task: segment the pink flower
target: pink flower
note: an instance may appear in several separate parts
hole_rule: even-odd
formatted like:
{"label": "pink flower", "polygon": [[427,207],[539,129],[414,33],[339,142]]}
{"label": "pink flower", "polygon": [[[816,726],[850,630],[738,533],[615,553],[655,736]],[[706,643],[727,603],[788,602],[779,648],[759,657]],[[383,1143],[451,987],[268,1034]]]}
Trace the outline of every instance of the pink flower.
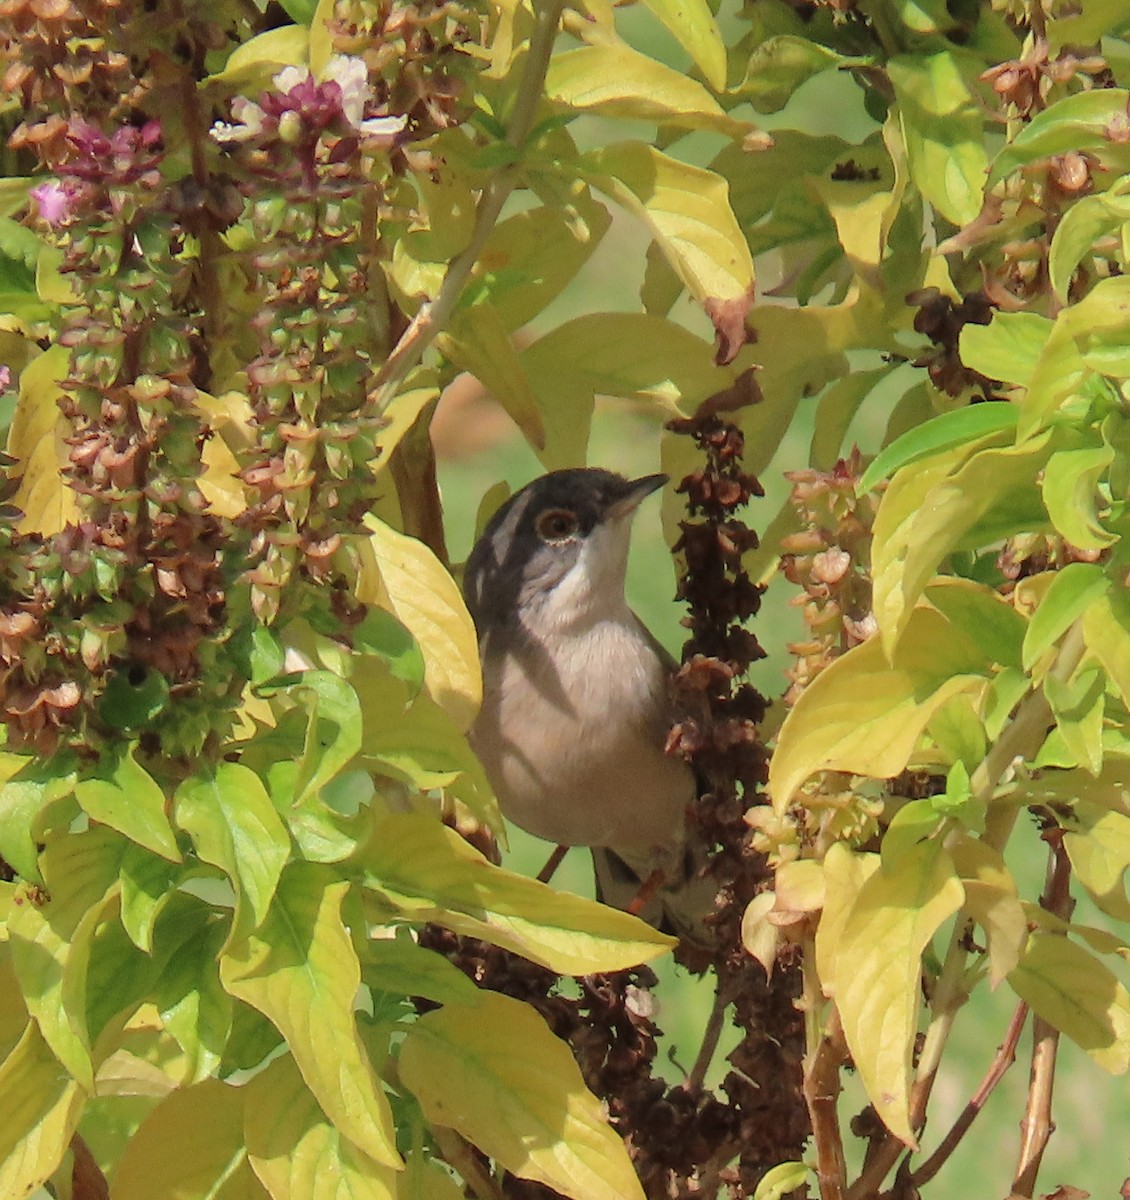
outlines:
{"label": "pink flower", "polygon": [[39,217],[49,225],[55,227],[64,224],[71,215],[71,195],[64,185],[57,179],[50,179],[31,189],[29,195],[36,203]]}

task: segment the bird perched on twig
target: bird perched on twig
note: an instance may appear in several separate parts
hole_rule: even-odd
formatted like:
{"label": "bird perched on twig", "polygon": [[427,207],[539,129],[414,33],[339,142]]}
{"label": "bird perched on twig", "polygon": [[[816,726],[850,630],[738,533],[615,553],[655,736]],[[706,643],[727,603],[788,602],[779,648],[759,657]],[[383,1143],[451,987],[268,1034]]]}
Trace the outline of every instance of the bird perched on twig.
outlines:
{"label": "bird perched on twig", "polygon": [[[663,750],[674,715],[669,685],[675,663],[630,609],[624,592],[632,519],[640,503],[666,482],[666,475],[649,475],[633,481],[598,468],[553,471],[522,488],[492,516],[465,565],[464,593],[479,636],[484,684],[484,704],[469,734],[506,816],[528,832],[560,845],[593,847],[600,898],[626,908],[642,887],[659,888],[663,908],[677,933],[693,921],[670,902],[687,882],[686,814],[696,788],[686,763]],[[643,915],[656,920],[654,906]]]}

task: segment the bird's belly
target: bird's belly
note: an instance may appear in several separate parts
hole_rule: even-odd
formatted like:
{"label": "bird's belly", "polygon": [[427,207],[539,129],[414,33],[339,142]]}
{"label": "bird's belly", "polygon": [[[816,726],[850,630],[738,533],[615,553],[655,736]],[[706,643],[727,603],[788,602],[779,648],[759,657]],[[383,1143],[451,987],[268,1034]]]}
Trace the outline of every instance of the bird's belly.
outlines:
{"label": "bird's belly", "polygon": [[693,793],[692,777],[684,762],[662,752],[663,721],[645,711],[663,700],[640,704],[643,696],[666,698],[664,671],[657,659],[641,668],[639,654],[612,636],[597,645],[571,678],[555,672],[551,680],[513,658],[504,663],[495,677],[485,680],[488,700],[472,732],[472,743],[483,763],[506,816],[532,834],[560,844],[602,846],[647,852],[682,840],[686,806]]}

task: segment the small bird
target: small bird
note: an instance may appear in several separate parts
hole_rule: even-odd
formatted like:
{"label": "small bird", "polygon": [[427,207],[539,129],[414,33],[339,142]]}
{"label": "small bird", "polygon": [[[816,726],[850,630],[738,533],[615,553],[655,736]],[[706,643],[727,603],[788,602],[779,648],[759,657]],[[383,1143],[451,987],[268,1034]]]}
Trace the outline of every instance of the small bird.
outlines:
{"label": "small bird", "polygon": [[683,761],[663,751],[674,713],[669,686],[675,663],[627,605],[625,579],[632,521],[639,504],[668,480],[659,473],[632,480],[601,469],[568,469],[545,474],[519,491],[492,516],[465,565],[464,593],[479,636],[484,685],[483,705],[469,735],[506,816],[528,832],[560,845],[593,847],[600,898],[625,908],[647,879],[661,880],[665,889],[686,881],[686,811],[696,792],[693,774]]}

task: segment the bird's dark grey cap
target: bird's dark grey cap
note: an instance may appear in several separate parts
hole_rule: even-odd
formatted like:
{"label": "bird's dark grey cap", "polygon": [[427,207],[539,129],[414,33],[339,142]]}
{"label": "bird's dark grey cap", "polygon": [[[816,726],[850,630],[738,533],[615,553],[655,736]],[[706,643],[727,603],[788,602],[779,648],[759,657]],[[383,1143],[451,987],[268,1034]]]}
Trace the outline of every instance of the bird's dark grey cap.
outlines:
{"label": "bird's dark grey cap", "polygon": [[548,510],[560,509],[575,515],[578,536],[585,539],[600,522],[628,515],[644,498],[668,482],[665,474],[652,474],[632,480],[600,468],[575,468],[551,472],[533,480],[502,505],[486,525],[466,564],[464,594],[477,624],[486,605],[496,612],[516,601],[522,569],[530,563],[542,541],[536,530],[537,518]]}

